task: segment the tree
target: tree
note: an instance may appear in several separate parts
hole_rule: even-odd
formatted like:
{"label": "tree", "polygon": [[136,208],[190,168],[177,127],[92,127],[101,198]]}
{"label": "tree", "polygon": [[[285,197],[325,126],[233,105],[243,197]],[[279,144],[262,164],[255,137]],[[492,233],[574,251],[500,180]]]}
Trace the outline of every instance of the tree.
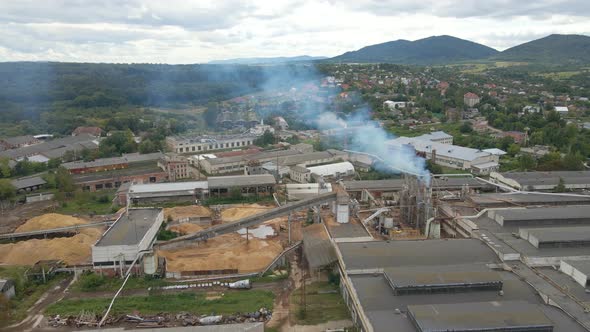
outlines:
{"label": "tree", "polygon": [[75,191],[75,184],[73,179],[68,170],[63,167],[59,167],[55,174],[55,179],[56,187],[57,187],[59,191],[64,193],[69,194]]}
{"label": "tree", "polygon": [[6,178],[11,176],[11,169],[9,163],[9,159],[5,157],[1,157],[3,158],[0,158],[0,176]]}
{"label": "tree", "polygon": [[257,138],[254,142],[254,144],[261,147],[265,147],[267,146],[275,143],[275,138],[274,134],[267,130],[261,137]]}
{"label": "tree", "polygon": [[13,200],[16,195],[16,189],[9,179],[0,179],[0,204],[2,208],[3,209],[7,207],[9,203]]}
{"label": "tree", "polygon": [[153,141],[149,139],[144,139],[139,145],[138,149],[141,154],[156,152],[158,151],[158,147],[157,146]]}
{"label": "tree", "polygon": [[443,172],[443,168],[439,165],[436,164],[430,160],[426,160],[426,169],[430,171],[430,173],[435,174],[442,174]]}
{"label": "tree", "polygon": [[459,129],[461,133],[469,133],[473,132],[473,129],[471,123],[467,122],[464,122],[460,127]]}
{"label": "tree", "polygon": [[563,179],[563,178],[560,177],[557,186],[555,188],[555,192],[560,193],[565,192],[566,190],[565,183]]}
{"label": "tree", "polygon": [[514,156],[520,152],[520,146],[517,144],[511,144],[508,148],[508,149],[507,153],[512,156]]}
{"label": "tree", "polygon": [[574,153],[569,153],[564,156],[562,161],[563,167],[566,170],[574,171],[577,170],[584,170],[583,159],[580,154]]}
{"label": "tree", "polygon": [[524,171],[533,170],[535,167],[536,162],[534,158],[528,154],[524,154],[520,156],[518,160],[519,164],[519,168]]}

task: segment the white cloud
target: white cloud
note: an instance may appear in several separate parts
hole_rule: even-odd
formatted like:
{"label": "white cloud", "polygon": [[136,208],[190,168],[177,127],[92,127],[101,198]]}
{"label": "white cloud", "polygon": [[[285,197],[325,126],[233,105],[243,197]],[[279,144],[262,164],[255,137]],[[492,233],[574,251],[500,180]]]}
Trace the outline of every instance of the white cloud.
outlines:
{"label": "white cloud", "polygon": [[183,1],[132,0],[123,2],[115,0],[50,0],[44,1],[23,0],[0,2],[0,61],[34,60],[111,62],[190,63],[238,57],[312,55],[333,56],[368,45],[398,39],[413,40],[430,36],[446,34],[479,42],[498,49],[502,49],[553,33],[590,34],[590,0],[542,0],[531,2],[517,0],[461,1],[439,0],[364,0],[348,1],[326,0],[249,1],[235,0],[205,0]]}

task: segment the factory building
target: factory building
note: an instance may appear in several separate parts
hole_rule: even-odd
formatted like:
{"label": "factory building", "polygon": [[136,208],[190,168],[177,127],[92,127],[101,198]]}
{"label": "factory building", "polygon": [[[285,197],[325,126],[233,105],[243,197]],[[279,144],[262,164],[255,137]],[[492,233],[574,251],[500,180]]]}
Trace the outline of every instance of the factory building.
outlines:
{"label": "factory building", "polygon": [[583,327],[561,310],[543,302],[533,288],[511,271],[502,269],[498,258],[486,244],[476,239],[457,239],[453,240],[347,242],[337,242],[335,246],[341,279],[340,286],[344,300],[351,312],[352,319],[361,331],[389,331],[393,329],[398,332],[447,331],[586,331]]}
{"label": "factory building", "polygon": [[132,184],[127,191],[119,193],[119,201],[126,202],[127,198],[134,204],[144,204],[168,202],[170,201],[177,202],[194,202],[208,197],[208,181],[190,181],[188,182],[162,183],[152,184]]}
{"label": "factory building", "polygon": [[209,151],[229,149],[246,147],[254,144],[254,142],[258,136],[253,134],[242,134],[240,135],[225,135],[213,136],[207,135],[191,137],[178,136],[166,137],[166,143],[172,152],[181,154],[186,153],[199,153]]}
{"label": "factory building", "polygon": [[471,171],[477,174],[487,174],[499,170],[499,156],[485,151],[459,146],[434,142],[417,138],[400,137],[387,142],[392,149],[398,149],[404,146],[410,146],[420,155],[439,165],[451,168]]}
{"label": "factory building", "polygon": [[502,184],[519,190],[532,191],[552,191],[556,188],[560,181],[562,181],[566,189],[575,190],[590,189],[590,171],[552,171],[550,172],[524,172],[502,173],[492,172],[490,175],[490,180],[496,183]]}
{"label": "factory building", "polygon": [[163,214],[163,210],[158,208],[139,208],[137,209],[129,209],[118,218],[109,228],[92,248],[92,260],[94,269],[98,272],[110,275],[123,275],[132,264],[136,274],[141,272],[142,255],[151,250],[156,238],[157,233],[164,220]]}
{"label": "factory building", "polygon": [[275,177],[270,174],[263,174],[261,175],[251,175],[247,176],[243,175],[237,176],[209,177],[207,181],[208,182],[209,194],[212,197],[229,196],[232,194],[232,190],[239,189],[241,194],[245,196],[261,196],[272,195],[276,182]]}
{"label": "factory building", "polygon": [[580,285],[585,288],[590,287],[590,261],[570,261],[562,260],[560,263],[559,270],[572,278]]}

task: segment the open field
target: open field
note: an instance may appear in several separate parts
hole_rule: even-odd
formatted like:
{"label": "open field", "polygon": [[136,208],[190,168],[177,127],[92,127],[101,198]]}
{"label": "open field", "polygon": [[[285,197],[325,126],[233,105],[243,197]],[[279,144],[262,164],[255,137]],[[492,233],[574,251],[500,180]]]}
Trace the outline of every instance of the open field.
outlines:
{"label": "open field", "polygon": [[306,309],[303,315],[301,311],[301,288],[296,289],[292,294],[290,299],[291,307],[291,319],[298,325],[313,325],[331,321],[343,320],[350,319],[350,315],[342,296],[339,294],[337,286],[326,282],[316,282],[306,286]]}
{"label": "open field", "polygon": [[81,214],[85,215],[100,214],[108,214],[112,212],[112,200],[113,200],[115,191],[102,191],[98,192],[82,192],[76,193],[76,197],[70,200],[64,201],[56,211],[63,214]]}
{"label": "open field", "polygon": [[[271,291],[261,290],[222,291],[213,298],[205,292],[192,292],[164,295],[119,297],[112,308],[112,315],[129,314],[137,312],[143,315],[156,314],[164,312],[168,313],[191,312],[205,315],[216,314],[232,314],[238,312],[252,312],[264,307],[271,309],[273,304],[274,295]],[[46,315],[54,315],[58,314],[63,316],[78,315],[81,311],[92,312],[96,314],[102,314],[109,305],[111,298],[88,298],[82,299],[62,300],[48,307],[46,311]]]}

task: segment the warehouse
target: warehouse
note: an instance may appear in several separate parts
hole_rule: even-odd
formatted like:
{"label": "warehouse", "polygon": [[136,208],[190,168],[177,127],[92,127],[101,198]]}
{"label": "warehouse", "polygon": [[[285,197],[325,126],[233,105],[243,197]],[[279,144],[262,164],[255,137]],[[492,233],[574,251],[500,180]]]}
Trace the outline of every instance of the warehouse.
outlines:
{"label": "warehouse", "polygon": [[590,204],[590,196],[586,197],[579,196],[539,194],[527,193],[488,193],[486,194],[470,195],[469,200],[479,208],[487,208],[510,207],[519,206],[542,205],[554,205],[558,206],[569,205]]}
{"label": "warehouse", "polygon": [[583,206],[551,207],[539,207],[524,209],[509,209],[493,211],[488,211],[488,216],[496,221],[500,226],[516,226],[520,227],[527,226],[560,225],[585,224],[590,224],[590,206],[581,205]]}
{"label": "warehouse", "polygon": [[270,161],[276,161],[277,159],[282,157],[300,154],[300,152],[293,150],[280,150],[276,151],[262,152],[245,155],[241,155],[225,157],[205,158],[199,160],[199,168],[208,174],[225,174],[235,172],[243,172],[244,168],[250,161],[255,160],[263,164]]}
{"label": "warehouse", "polygon": [[232,189],[236,188],[240,190],[241,194],[247,196],[272,195],[276,182],[274,176],[270,174],[262,174],[260,175],[242,175],[234,176],[212,177],[208,177],[208,183],[209,193],[211,197],[218,197],[231,195]]}
{"label": "warehouse", "polygon": [[81,135],[79,136],[69,136],[52,140],[37,144],[4,151],[0,151],[0,157],[4,157],[18,161],[23,160],[26,156],[31,161],[46,162],[51,159],[61,157],[68,151],[72,151],[76,152],[85,149],[89,149],[93,150],[98,148],[98,143],[95,138],[89,135]]}
{"label": "warehouse", "polygon": [[[350,181],[342,181],[342,184],[346,191],[350,193],[358,192],[359,193],[365,190],[372,192],[394,192],[401,191],[406,181],[403,179],[388,179],[386,180],[372,180]],[[493,185],[484,182],[472,177],[434,177],[431,183],[433,190],[459,190],[466,186],[467,186],[471,189],[488,190],[493,189]]]}
{"label": "warehouse", "polygon": [[329,164],[325,165],[309,167],[307,168],[310,172],[312,176],[316,175],[322,177],[327,180],[332,179],[338,179],[346,177],[354,176],[355,172],[354,166],[349,162],[341,162],[339,163]]}
{"label": "warehouse", "polygon": [[45,186],[47,183],[42,177],[38,176],[28,177],[18,178],[11,181],[12,184],[18,193],[30,192],[38,190]]}
{"label": "warehouse", "polygon": [[196,136],[192,137],[176,136],[166,138],[166,144],[173,152],[182,154],[183,153],[200,152],[226,149],[239,148],[249,146],[254,144],[254,140],[259,136],[252,134],[242,134],[238,135],[219,135],[215,136],[209,135]]}
{"label": "warehouse", "polygon": [[585,226],[581,227],[561,227],[539,228],[523,228],[519,229],[519,233],[520,237],[527,241],[537,248],[575,247],[590,247],[590,226]]}
{"label": "warehouse", "polygon": [[586,288],[590,286],[590,261],[587,260],[583,261],[569,261],[561,260],[559,270],[564,273],[573,278],[577,283]]}
{"label": "warehouse", "polygon": [[156,183],[166,181],[168,174],[154,164],[152,165],[145,165],[129,168],[119,169],[107,171],[90,173],[78,174],[73,176],[74,182],[84,190],[93,192],[98,190],[119,188],[123,183]]}
{"label": "warehouse", "polygon": [[519,190],[532,191],[553,191],[559,183],[561,179],[566,189],[577,190],[586,189],[590,188],[590,171],[555,171],[551,172],[526,172],[498,173],[494,172],[490,174],[490,179],[494,182],[508,186]]}
{"label": "warehouse", "polygon": [[122,192],[120,200],[126,200],[125,194],[133,204],[143,204],[169,202],[194,202],[208,197],[208,181],[191,181],[189,182],[157,183],[158,184],[132,184],[126,194]]}
{"label": "warehouse", "polygon": [[[137,209],[129,209],[118,218],[109,228],[92,248],[92,260],[94,268],[100,272],[112,275],[117,274],[123,274],[136,259],[140,257],[140,253],[151,249],[156,237],[158,231],[164,220],[163,214],[163,210],[158,208],[139,208]],[[135,265],[136,273],[140,272],[137,265]],[[139,264],[140,260],[136,262]]]}
{"label": "warehouse", "polygon": [[[499,157],[491,153],[480,150],[455,145],[445,144],[414,138],[400,137],[387,142],[392,149],[398,149],[403,146],[412,146],[416,152],[436,164],[447,167],[470,171],[474,171],[478,174],[488,174],[499,169]],[[484,168],[482,165],[486,165]]]}
{"label": "warehouse", "polygon": [[432,331],[498,331],[502,330],[535,331],[585,331],[585,329],[560,309],[544,304],[536,292],[525,282],[511,272],[492,268],[498,261],[496,256],[483,242],[473,239],[457,239],[452,240],[404,241],[382,241],[337,243],[336,248],[341,276],[341,292],[351,311],[353,321],[364,331],[390,331],[393,327],[399,332]]}

